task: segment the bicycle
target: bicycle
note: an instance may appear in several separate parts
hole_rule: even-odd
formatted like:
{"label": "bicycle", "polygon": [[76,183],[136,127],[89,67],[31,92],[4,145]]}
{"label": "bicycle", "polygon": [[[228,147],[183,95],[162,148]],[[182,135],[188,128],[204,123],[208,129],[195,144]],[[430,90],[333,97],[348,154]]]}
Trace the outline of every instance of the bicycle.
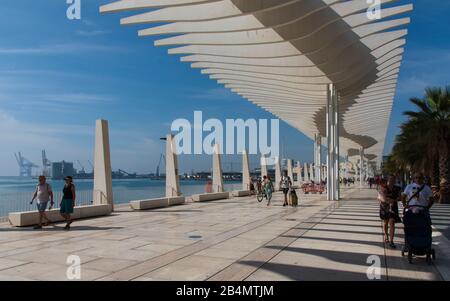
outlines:
{"label": "bicycle", "polygon": [[265,197],[270,203],[272,196],[273,195],[267,196],[267,194],[264,189],[260,190],[259,190],[257,194],[257,198],[258,202],[262,202],[262,201]]}

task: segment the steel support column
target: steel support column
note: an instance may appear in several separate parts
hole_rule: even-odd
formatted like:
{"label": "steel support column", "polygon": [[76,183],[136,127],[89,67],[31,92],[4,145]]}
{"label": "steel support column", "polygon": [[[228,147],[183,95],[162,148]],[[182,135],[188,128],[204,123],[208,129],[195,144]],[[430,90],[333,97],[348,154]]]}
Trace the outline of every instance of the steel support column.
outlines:
{"label": "steel support column", "polygon": [[317,168],[316,170],[317,166],[317,134],[314,134],[314,164],[315,174],[314,181],[317,182]]}
{"label": "steel support column", "polygon": [[335,168],[334,166],[335,179],[334,177],[335,185],[335,200],[339,200],[340,196],[340,167],[339,160],[340,154],[339,139],[340,135],[339,130],[340,125],[339,114],[339,105],[338,96],[336,92],[337,91],[335,91],[333,99],[334,115],[334,136],[333,134],[334,140],[334,162]]}
{"label": "steel support column", "polygon": [[364,161],[364,149],[362,148],[360,148],[360,161],[359,172],[360,188],[364,187],[363,186],[363,177]]}
{"label": "steel support column", "polygon": [[314,151],[314,158],[315,176],[315,180],[318,184],[322,181],[322,177],[321,152],[321,135],[319,134],[315,134]]}
{"label": "steel support column", "polygon": [[328,148],[327,163],[327,200],[339,200],[339,185],[340,187],[339,178],[339,133],[339,115],[338,96],[334,84],[329,84],[327,90],[327,105],[326,109],[327,123],[327,144]]}
{"label": "steel support column", "polygon": [[334,159],[335,151],[335,140],[334,136],[335,132],[334,128],[335,124],[334,119],[335,118],[334,105],[335,86],[331,83],[327,88],[327,101],[326,114],[327,144],[328,149],[327,152],[327,199],[331,201],[335,199],[335,171],[334,173],[335,165],[335,157]]}

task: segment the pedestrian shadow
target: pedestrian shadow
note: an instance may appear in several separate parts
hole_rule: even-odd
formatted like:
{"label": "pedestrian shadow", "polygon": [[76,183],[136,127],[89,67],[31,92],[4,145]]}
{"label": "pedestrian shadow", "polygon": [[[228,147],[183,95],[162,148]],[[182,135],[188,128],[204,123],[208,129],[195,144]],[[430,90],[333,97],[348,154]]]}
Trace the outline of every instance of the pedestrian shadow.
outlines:
{"label": "pedestrian shadow", "polygon": [[[369,241],[365,240],[347,239],[335,238],[317,237],[301,236],[303,237],[298,237],[300,240],[303,239],[313,240],[329,242],[350,243],[348,244],[365,245],[379,247],[383,248],[384,247],[384,243],[380,240],[381,241]],[[295,238],[295,236],[290,236],[286,235],[282,237],[288,237]]]}
{"label": "pedestrian shadow", "polygon": [[36,229],[32,228],[35,226],[25,227],[18,227],[4,228],[0,228],[0,232],[34,232],[38,233],[47,232],[54,232],[67,231],[67,232],[74,231],[99,231],[116,230],[123,229],[123,227],[98,227],[94,226],[76,225],[72,224],[69,231],[65,230],[63,226],[56,225],[40,228],[42,229]]}
{"label": "pedestrian shadow", "polygon": [[378,229],[382,226],[378,225],[367,225],[356,223],[352,224],[348,223],[340,223],[324,222],[322,221],[318,224],[321,225],[339,226],[347,226],[358,227],[371,228]]}
{"label": "pedestrian shadow", "polygon": [[[363,231],[353,230],[347,230],[327,229],[320,229],[304,227],[295,227],[292,229],[303,230],[304,230],[316,232],[330,232],[343,233],[354,234],[361,235],[359,234],[372,235],[378,235],[382,236],[381,232],[380,231],[374,232]],[[395,236],[402,237],[402,235],[401,234]]]}
{"label": "pedestrian shadow", "polygon": [[[123,227],[105,227],[97,226],[77,225],[72,224],[69,231],[100,231],[115,230],[119,230],[125,228]],[[64,226],[54,226],[55,231],[65,231],[64,228]]]}
{"label": "pedestrian shadow", "polygon": [[167,208],[161,207],[163,208],[151,209],[153,208],[141,210],[133,210],[120,212],[121,214],[134,213],[134,214],[139,213],[185,213],[196,212],[200,213],[204,212],[204,210],[194,209],[187,209],[175,210]]}
{"label": "pedestrian shadow", "polygon": [[[267,245],[263,248],[290,252],[300,254],[296,255],[285,253],[284,258],[289,255],[292,259],[299,258],[295,261],[300,261],[301,256],[309,255],[322,258],[325,260],[322,267],[320,262],[317,262],[314,267],[300,265],[280,264],[281,263],[242,260],[237,263],[253,266],[260,270],[266,270],[283,276],[292,280],[336,280],[340,281],[355,280],[368,280],[366,273],[368,266],[367,260],[372,254],[364,252],[359,253],[355,252],[338,250],[305,248],[302,247]],[[406,271],[426,272],[433,273],[433,266],[423,265],[406,265],[405,268],[398,267],[395,263],[401,262],[404,258],[394,255],[386,255],[383,251],[384,255],[379,255],[383,271],[388,267],[392,268],[390,263],[394,263],[395,268],[399,268]],[[340,239],[331,239],[319,237],[308,237],[306,238],[332,242],[345,242],[353,244],[376,246],[384,250],[385,244],[376,242],[362,240]],[[356,266],[360,266],[361,272],[348,271],[343,267],[336,266],[336,269],[328,269],[329,261],[338,263]],[[424,280],[414,273],[410,273],[409,275],[405,274],[401,276],[389,276],[389,280]],[[382,274],[382,280],[387,280],[386,275]],[[305,257],[305,262],[309,262],[313,259],[307,260]],[[400,248],[396,250],[400,253]]]}
{"label": "pedestrian shadow", "polygon": [[379,217],[371,219],[361,219],[363,218],[355,219],[347,218],[343,218],[337,217],[329,216],[325,218],[328,220],[338,220],[347,221],[352,220],[357,222],[357,221],[374,222],[379,222],[380,220],[380,218]]}
{"label": "pedestrian shadow", "polygon": [[[243,260],[238,262],[241,264],[251,266],[257,268],[258,270],[263,270],[283,276],[283,281],[285,277],[293,281],[369,281],[366,272],[366,268],[362,273],[341,270],[337,269],[336,270],[324,268],[303,266],[301,265],[296,265],[267,262]],[[387,280],[383,274],[380,280]],[[265,279],[257,279],[260,280],[267,280]]]}
{"label": "pedestrian shadow", "polygon": [[187,212],[185,213],[194,212],[204,212],[204,210],[194,209],[177,210],[164,210],[158,209],[160,210],[156,209],[158,210],[153,210],[153,212]]}
{"label": "pedestrian shadow", "polygon": [[[360,253],[344,251],[306,248],[287,246],[289,247],[273,246],[266,246],[266,248],[275,249],[281,249],[285,251],[296,253],[311,255],[323,258],[332,261],[344,264],[358,265],[363,266],[367,266],[367,260],[369,256],[374,255],[367,253]],[[382,257],[393,260],[393,259],[398,257],[393,256],[379,255]],[[383,248],[382,243],[379,247]],[[329,240],[333,242],[333,239]]]}

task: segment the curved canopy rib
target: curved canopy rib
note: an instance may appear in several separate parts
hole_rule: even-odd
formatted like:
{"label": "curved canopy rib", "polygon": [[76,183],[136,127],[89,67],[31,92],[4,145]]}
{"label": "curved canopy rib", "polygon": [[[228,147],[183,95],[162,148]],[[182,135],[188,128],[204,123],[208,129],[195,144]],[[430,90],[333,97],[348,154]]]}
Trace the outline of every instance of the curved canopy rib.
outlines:
{"label": "curved canopy rib", "polygon": [[140,36],[171,35],[155,41],[155,46],[169,46],[168,54],[181,54],[181,62],[187,62],[227,88],[285,121],[311,138],[318,133],[325,137],[327,90],[329,84],[335,84],[339,96],[340,144],[341,150],[352,156],[355,149],[364,148],[367,158],[381,158],[402,59],[407,31],[405,27],[411,20],[403,14],[412,11],[413,5],[393,5],[394,0],[381,0],[380,19],[372,19],[368,14],[367,0],[191,0],[122,0],[103,5],[100,12],[117,12],[133,10],[142,10],[138,13],[121,19],[121,24],[155,24],[151,27],[137,31]]}

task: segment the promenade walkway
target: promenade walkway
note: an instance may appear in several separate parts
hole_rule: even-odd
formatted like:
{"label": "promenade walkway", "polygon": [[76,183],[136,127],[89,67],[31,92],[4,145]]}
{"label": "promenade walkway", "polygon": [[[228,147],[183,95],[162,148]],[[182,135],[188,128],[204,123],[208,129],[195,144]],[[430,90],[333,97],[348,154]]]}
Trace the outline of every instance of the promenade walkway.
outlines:
{"label": "promenade walkway", "polygon": [[[369,255],[378,255],[381,261],[381,280],[449,280],[450,254],[448,238],[436,231],[435,238],[438,258],[434,265],[428,266],[423,258],[418,258],[412,266],[399,254],[403,237],[400,229],[396,238],[398,250],[385,249],[383,241],[374,190],[353,188],[343,190],[343,200],[338,203],[327,202],[322,196],[301,195],[300,207],[296,208],[282,208],[282,195],[277,193],[271,206],[256,201],[254,197],[239,198],[205,203],[191,203],[187,205],[141,212],[133,212],[125,206],[117,207],[113,215],[107,217],[77,221],[69,232],[63,230],[63,223],[41,230],[11,228],[7,223],[0,224],[0,280],[66,280],[67,260],[68,255],[78,255],[81,260],[81,280],[296,280],[368,280],[366,272],[371,263],[366,263]],[[450,215],[450,207],[436,206],[435,211],[438,227],[444,234]]]}

